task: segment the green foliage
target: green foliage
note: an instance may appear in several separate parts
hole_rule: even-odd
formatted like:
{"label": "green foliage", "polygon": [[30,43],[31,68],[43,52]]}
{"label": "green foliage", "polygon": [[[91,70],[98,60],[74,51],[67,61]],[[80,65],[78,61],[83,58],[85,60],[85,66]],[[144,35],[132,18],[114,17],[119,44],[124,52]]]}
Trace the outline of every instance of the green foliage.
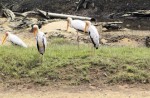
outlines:
{"label": "green foliage", "polygon": [[78,51],[77,45],[73,44],[72,43],[62,39],[56,39],[48,46],[45,53],[42,62],[42,58],[35,47],[31,47],[26,49],[24,48],[12,46],[0,46],[0,77],[2,82],[5,82],[9,80],[9,82],[13,82],[14,79],[18,80],[22,79],[27,81],[23,81],[25,82],[32,82],[32,83],[44,85],[53,82],[60,82],[69,85],[69,84],[78,85],[84,83],[93,83],[96,81],[101,81],[101,83],[149,83],[150,79],[150,71],[149,73],[150,65],[150,54],[149,56],[150,51],[148,48],[144,48],[116,47],[108,47],[102,46],[97,50],[96,50],[94,55],[92,51],[91,52],[91,48],[86,45],[80,45],[80,49]]}

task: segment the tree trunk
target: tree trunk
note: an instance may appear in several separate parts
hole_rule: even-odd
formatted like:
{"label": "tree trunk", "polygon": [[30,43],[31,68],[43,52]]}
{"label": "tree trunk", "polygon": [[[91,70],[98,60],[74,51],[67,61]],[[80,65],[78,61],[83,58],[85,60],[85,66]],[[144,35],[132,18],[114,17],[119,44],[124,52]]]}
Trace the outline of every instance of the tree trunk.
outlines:
{"label": "tree trunk", "polygon": [[9,21],[13,21],[15,19],[15,15],[11,10],[7,9],[2,9],[3,13],[8,19]]}

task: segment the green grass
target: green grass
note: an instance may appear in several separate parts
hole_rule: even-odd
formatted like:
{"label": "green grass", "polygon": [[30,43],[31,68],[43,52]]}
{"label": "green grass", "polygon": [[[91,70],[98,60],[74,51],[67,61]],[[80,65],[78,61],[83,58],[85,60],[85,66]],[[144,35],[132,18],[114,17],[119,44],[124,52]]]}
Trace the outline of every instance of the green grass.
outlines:
{"label": "green grass", "polygon": [[[41,57],[36,48],[37,47],[32,47],[25,49],[20,47],[12,46],[0,46],[0,82],[5,83],[10,83],[18,81],[25,83],[32,83],[44,85],[49,84],[55,82],[61,83],[67,85],[78,85],[84,83],[150,83],[150,48],[140,48],[120,47],[116,47],[102,46],[96,51],[95,55],[90,55],[92,54],[91,49],[88,45],[80,45],[80,49],[78,51],[77,45],[70,43],[72,42],[63,41],[62,39],[54,39],[52,44],[48,46],[44,55],[44,60],[45,61],[41,62]],[[59,43],[64,42],[63,46]]]}

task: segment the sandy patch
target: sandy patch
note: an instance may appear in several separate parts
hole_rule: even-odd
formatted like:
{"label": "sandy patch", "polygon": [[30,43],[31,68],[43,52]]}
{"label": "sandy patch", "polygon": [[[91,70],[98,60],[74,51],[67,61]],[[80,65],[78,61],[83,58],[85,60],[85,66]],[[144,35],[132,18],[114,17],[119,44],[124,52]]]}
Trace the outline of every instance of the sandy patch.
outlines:
{"label": "sandy patch", "polygon": [[127,39],[129,38],[124,38],[120,40],[118,44],[122,45],[123,46],[128,46],[137,47],[138,46],[138,42],[134,41],[136,40]]}
{"label": "sandy patch", "polygon": [[[63,21],[60,21],[49,23],[43,26],[41,30],[44,32],[49,32],[59,30],[65,31],[67,27],[67,22],[62,20]],[[76,30],[72,28],[71,29],[70,27],[68,32],[76,32]]]}
{"label": "sandy patch", "polygon": [[78,89],[74,90],[70,89],[71,90],[67,89],[68,90],[60,89],[56,89],[58,90],[54,89],[46,90],[46,89],[41,91],[37,90],[30,89],[28,90],[22,90],[18,91],[14,90],[4,91],[0,91],[0,98],[150,98],[150,91],[134,89],[115,90],[114,91],[112,90],[89,90],[91,89],[82,90]]}

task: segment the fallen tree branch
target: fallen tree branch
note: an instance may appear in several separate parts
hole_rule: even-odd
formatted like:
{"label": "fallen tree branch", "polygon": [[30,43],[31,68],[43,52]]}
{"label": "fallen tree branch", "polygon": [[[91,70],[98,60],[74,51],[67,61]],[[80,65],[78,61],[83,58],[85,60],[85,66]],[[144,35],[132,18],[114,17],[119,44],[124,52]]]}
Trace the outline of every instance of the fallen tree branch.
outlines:
{"label": "fallen tree branch", "polygon": [[103,25],[103,26],[107,24],[123,24],[123,22],[119,21],[121,22],[117,21],[119,22],[115,21],[117,22],[100,22],[93,25],[96,26]]}
{"label": "fallen tree branch", "polygon": [[62,14],[54,13],[46,12],[42,10],[37,9],[37,13],[38,11],[42,16],[56,18],[60,18],[65,19],[69,17],[70,17],[74,19],[78,19],[85,20],[94,21],[96,19],[93,18],[80,16],[70,15]]}
{"label": "fallen tree branch", "polygon": [[39,13],[35,11],[29,11],[22,13],[14,12],[15,15],[18,16],[26,17],[30,15],[39,15]]}
{"label": "fallen tree branch", "polygon": [[8,19],[8,21],[13,21],[15,19],[15,15],[11,10],[7,9],[2,9],[3,13]]}
{"label": "fallen tree branch", "polygon": [[104,27],[108,30],[118,30],[122,28],[121,25],[116,24],[112,23],[109,23],[102,26]]}
{"label": "fallen tree branch", "polygon": [[130,17],[150,17],[150,10],[140,10],[133,12],[129,12],[121,16],[124,17],[126,18],[127,16],[127,18]]}
{"label": "fallen tree branch", "polygon": [[78,11],[79,10],[82,5],[83,7],[83,5],[85,1],[86,0],[79,0],[78,5],[77,3],[76,11]]}

